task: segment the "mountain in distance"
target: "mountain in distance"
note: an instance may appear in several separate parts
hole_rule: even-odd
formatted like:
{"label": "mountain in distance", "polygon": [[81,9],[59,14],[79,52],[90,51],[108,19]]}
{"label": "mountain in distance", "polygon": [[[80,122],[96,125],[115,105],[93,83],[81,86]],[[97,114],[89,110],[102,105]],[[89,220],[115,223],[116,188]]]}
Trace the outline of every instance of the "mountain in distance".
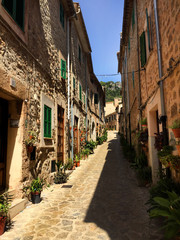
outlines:
{"label": "mountain in distance", "polygon": [[105,87],[105,92],[106,102],[110,102],[114,100],[114,98],[121,97],[121,83],[120,81],[116,82],[110,81],[106,82],[100,81],[100,85],[101,83],[102,87]]}

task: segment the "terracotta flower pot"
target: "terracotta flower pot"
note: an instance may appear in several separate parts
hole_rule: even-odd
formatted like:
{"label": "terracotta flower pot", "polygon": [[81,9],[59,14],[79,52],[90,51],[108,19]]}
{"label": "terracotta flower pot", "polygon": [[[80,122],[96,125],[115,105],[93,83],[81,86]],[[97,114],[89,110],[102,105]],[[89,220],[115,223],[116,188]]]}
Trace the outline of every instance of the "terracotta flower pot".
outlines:
{"label": "terracotta flower pot", "polygon": [[32,152],[34,148],[35,147],[31,145],[27,145],[27,150],[29,153],[33,153]]}
{"label": "terracotta flower pot", "polygon": [[172,130],[174,134],[175,138],[180,138],[180,128],[175,128],[177,129],[172,129]]}
{"label": "terracotta flower pot", "polygon": [[79,167],[80,165],[80,161],[76,162],[76,167]]}
{"label": "terracotta flower pot", "polygon": [[180,145],[176,145],[176,147],[178,151],[179,157],[180,155]]}
{"label": "terracotta flower pot", "polygon": [[4,232],[6,221],[6,217],[0,217],[0,234],[1,236]]}

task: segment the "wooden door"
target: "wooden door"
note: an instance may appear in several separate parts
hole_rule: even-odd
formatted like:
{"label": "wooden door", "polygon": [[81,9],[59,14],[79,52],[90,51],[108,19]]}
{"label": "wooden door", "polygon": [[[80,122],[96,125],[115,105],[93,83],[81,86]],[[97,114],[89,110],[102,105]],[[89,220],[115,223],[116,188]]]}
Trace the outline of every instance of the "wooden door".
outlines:
{"label": "wooden door", "polygon": [[59,106],[58,107],[58,141],[57,146],[58,144],[57,149],[57,161],[59,161],[63,162],[64,160],[64,109]]}
{"label": "wooden door", "polygon": [[75,115],[74,120],[74,126],[73,131],[74,131],[73,135],[74,139],[73,138],[74,142],[73,140],[74,144],[74,148],[73,146],[74,150],[73,148],[74,154],[78,154],[79,150],[79,145],[78,147],[79,142],[79,138],[78,125],[78,119]]}
{"label": "wooden door", "polygon": [[7,137],[8,119],[8,102],[5,100],[0,98],[0,190],[4,190],[6,186],[6,180],[5,182],[6,176],[6,165],[7,147]]}

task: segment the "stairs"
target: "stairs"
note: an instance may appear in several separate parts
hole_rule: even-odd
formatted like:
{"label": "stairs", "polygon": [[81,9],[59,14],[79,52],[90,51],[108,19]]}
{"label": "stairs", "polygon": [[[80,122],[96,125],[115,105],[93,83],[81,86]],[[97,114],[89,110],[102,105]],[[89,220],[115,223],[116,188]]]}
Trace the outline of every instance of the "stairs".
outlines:
{"label": "stairs", "polygon": [[11,220],[12,219],[18,214],[25,209],[27,202],[28,202],[27,199],[22,199],[13,197],[15,196],[15,192],[16,192],[13,188],[12,190],[8,190],[7,192],[11,197],[12,195],[12,200],[11,205],[9,211],[9,215]]}

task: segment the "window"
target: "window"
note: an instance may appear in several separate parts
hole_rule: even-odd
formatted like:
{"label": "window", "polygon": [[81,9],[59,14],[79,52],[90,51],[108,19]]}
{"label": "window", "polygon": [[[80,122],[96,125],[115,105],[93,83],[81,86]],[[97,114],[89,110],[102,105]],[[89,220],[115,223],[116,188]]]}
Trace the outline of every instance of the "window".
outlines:
{"label": "window", "polygon": [[44,106],[44,137],[51,138],[51,108],[45,105]]}
{"label": "window", "polygon": [[64,27],[64,9],[62,3],[60,3],[60,21],[62,25],[63,29]]}
{"label": "window", "polygon": [[98,104],[98,94],[96,92],[94,95],[94,104]]}
{"label": "window", "polygon": [[75,89],[76,82],[74,76],[73,78],[73,87],[74,91]]}
{"label": "window", "polygon": [[148,49],[149,51],[152,50],[152,34],[151,23],[151,19],[149,15],[148,17],[148,11],[146,7],[146,14],[147,28],[147,33],[148,45]]}
{"label": "window", "polygon": [[2,0],[2,4],[3,6],[6,10],[11,16],[23,31],[24,29],[24,14],[25,4],[25,0]]}
{"label": "window", "polygon": [[66,79],[66,60],[65,62],[62,58],[61,61],[61,77],[64,79]]}
{"label": "window", "polygon": [[132,77],[133,87],[134,89],[134,71],[132,71]]}
{"label": "window", "polygon": [[82,88],[80,83],[79,86],[79,98],[82,102]]}
{"label": "window", "polygon": [[145,32],[143,32],[140,37],[140,48],[141,62],[141,67],[145,67],[144,66],[146,63],[146,43]]}
{"label": "window", "polygon": [[79,44],[78,46],[78,58],[81,64],[81,48]]}
{"label": "window", "polygon": [[92,91],[90,93],[91,103],[92,105],[93,96],[93,92]]}

